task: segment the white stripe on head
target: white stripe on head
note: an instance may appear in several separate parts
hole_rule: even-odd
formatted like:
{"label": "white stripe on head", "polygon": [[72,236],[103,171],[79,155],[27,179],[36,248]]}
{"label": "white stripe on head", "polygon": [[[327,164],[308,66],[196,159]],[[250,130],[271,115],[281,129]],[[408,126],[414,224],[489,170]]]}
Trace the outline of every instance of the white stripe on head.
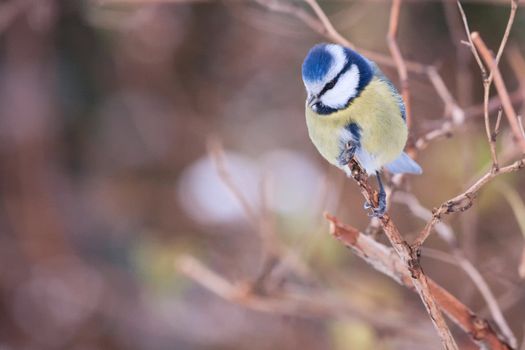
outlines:
{"label": "white stripe on head", "polygon": [[305,81],[306,88],[308,89],[310,93],[314,95],[318,95],[322,90],[326,84],[335,78],[343,69],[347,61],[346,55],[343,47],[335,44],[329,44],[325,46],[325,50],[331,55],[333,60],[330,68],[321,80],[317,81]]}
{"label": "white stripe on head", "polygon": [[324,80],[326,84],[336,77],[343,69],[347,61],[347,59],[344,48],[342,46],[333,44],[326,45],[326,50],[330,53],[333,59],[332,65],[330,69],[325,76]]}
{"label": "white stripe on head", "polygon": [[330,107],[334,109],[339,109],[345,107],[349,100],[357,95],[357,88],[359,84],[359,79],[360,73],[357,65],[353,64],[350,69],[340,76],[337,82],[333,88],[327,91],[321,97],[321,102],[326,106]]}

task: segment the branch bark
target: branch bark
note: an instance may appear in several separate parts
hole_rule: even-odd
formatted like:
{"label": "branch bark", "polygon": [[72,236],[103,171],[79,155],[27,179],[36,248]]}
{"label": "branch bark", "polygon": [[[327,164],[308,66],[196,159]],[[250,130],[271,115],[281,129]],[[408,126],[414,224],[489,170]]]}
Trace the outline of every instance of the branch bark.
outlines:
{"label": "branch bark", "polygon": [[[431,292],[427,279],[419,262],[419,249],[414,249],[404,240],[387,212],[380,219],[381,225],[391,244],[405,266],[410,273],[413,285],[420,297],[441,340],[444,349],[458,349],[457,345],[441,313]],[[363,195],[368,202],[377,205],[377,194],[368,183],[366,175],[353,159],[349,165],[352,171],[352,176],[359,186]]]}
{"label": "branch bark", "polygon": [[[342,224],[333,216],[326,214],[327,219],[331,225],[330,230],[331,234],[374,268],[410,289],[419,292],[415,285],[412,269],[408,268],[405,262],[397,256],[388,248],[350,226]],[[443,311],[453,322],[469,335],[470,339],[480,347],[495,350],[508,350],[512,348],[502,340],[486,320],[478,316],[471,310],[446,290],[430,279],[425,278],[428,289],[435,300],[436,307]]]}

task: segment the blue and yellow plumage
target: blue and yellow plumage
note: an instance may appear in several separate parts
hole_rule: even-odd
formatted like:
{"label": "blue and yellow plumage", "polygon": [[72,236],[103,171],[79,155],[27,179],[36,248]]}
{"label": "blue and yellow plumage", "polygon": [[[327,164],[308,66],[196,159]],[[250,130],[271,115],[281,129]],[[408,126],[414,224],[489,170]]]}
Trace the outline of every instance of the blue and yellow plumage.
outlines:
{"label": "blue and yellow plumage", "polygon": [[334,44],[320,44],[313,47],[306,57],[302,67],[303,80],[308,94],[306,106],[306,120],[310,138],[322,156],[332,164],[348,172],[347,164],[354,157],[367,174],[377,175],[380,187],[380,200],[379,207],[374,209],[374,215],[381,216],[386,209],[385,193],[379,177],[379,172],[383,166],[393,173],[409,173],[420,174],[422,168],[403,151],[407,140],[408,132],[405,120],[405,108],[401,97],[391,82],[387,79],[376,65],[353,50]]}

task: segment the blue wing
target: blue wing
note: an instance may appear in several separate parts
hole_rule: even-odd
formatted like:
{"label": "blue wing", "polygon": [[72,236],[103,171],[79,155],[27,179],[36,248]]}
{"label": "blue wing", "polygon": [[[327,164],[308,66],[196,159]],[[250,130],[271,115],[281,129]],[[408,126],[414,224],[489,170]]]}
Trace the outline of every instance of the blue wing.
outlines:
{"label": "blue wing", "polygon": [[373,70],[374,75],[387,84],[392,92],[393,95],[397,101],[400,110],[401,116],[406,123],[406,109],[402,98],[395,86],[393,84],[384,74],[374,62],[370,61],[369,62]]}

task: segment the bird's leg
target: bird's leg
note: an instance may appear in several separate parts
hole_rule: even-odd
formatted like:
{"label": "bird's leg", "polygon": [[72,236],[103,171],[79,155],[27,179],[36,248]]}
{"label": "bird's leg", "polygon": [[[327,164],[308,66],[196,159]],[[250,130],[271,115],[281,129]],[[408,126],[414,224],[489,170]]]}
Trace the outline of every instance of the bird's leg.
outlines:
{"label": "bird's leg", "polygon": [[337,159],[341,167],[343,167],[349,164],[352,159],[353,158],[356,151],[357,147],[356,143],[352,141],[348,141],[342,149]]}
{"label": "bird's leg", "polygon": [[386,194],[380,175],[379,171],[376,171],[376,175],[378,183],[379,188],[378,199],[378,206],[373,208],[373,204],[369,202],[365,202],[364,207],[365,209],[369,209],[372,208],[372,213],[368,214],[371,216],[376,217],[382,217],[384,214],[386,210]]}
{"label": "bird's leg", "polygon": [[376,171],[376,175],[378,183],[379,188],[378,199],[378,207],[373,209],[373,216],[378,217],[382,217],[386,210],[387,203],[386,202],[386,194],[381,178],[379,171]]}

